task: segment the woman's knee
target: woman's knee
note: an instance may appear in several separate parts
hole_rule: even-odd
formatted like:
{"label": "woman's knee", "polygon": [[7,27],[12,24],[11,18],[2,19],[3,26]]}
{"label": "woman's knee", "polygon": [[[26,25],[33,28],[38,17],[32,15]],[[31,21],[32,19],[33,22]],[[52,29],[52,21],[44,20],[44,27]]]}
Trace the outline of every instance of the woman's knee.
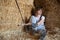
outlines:
{"label": "woman's knee", "polygon": [[42,36],[45,37],[46,35],[46,31],[44,31],[46,30],[42,31]]}
{"label": "woman's knee", "polygon": [[45,36],[46,34],[46,30],[40,30],[40,34]]}

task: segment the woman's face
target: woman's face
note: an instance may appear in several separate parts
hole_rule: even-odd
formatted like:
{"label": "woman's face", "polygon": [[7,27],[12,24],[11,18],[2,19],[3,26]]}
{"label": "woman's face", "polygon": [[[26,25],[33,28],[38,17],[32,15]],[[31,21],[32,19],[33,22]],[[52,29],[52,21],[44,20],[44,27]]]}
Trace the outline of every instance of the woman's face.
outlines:
{"label": "woman's face", "polygon": [[42,14],[42,9],[41,9],[37,11],[37,14],[40,15]]}

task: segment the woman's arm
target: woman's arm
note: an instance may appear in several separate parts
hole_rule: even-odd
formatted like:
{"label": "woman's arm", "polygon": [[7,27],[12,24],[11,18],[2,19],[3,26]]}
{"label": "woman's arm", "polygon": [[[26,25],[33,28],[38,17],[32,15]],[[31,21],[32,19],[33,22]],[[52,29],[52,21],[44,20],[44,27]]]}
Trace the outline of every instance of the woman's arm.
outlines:
{"label": "woman's arm", "polygon": [[31,21],[31,17],[29,21],[29,22],[23,25],[32,25]]}
{"label": "woman's arm", "polygon": [[43,23],[44,23],[45,19],[44,15],[43,17],[42,15],[42,19],[36,24],[39,25]]}
{"label": "woman's arm", "polygon": [[32,22],[34,26],[37,26],[41,24],[45,21],[45,17],[43,15],[42,18],[37,24],[36,21],[37,20],[32,17],[32,20],[29,21],[29,23],[23,25],[32,25]]}
{"label": "woman's arm", "polygon": [[36,20],[34,16],[31,16],[29,23],[23,25],[30,25],[35,26],[36,22]]}

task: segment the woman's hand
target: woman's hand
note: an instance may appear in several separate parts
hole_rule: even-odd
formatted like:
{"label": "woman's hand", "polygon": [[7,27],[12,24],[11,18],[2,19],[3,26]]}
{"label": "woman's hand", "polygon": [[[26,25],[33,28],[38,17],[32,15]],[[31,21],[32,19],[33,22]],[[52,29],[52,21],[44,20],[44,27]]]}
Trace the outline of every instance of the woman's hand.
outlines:
{"label": "woman's hand", "polygon": [[31,23],[26,23],[28,24],[23,24],[26,25],[31,25]]}

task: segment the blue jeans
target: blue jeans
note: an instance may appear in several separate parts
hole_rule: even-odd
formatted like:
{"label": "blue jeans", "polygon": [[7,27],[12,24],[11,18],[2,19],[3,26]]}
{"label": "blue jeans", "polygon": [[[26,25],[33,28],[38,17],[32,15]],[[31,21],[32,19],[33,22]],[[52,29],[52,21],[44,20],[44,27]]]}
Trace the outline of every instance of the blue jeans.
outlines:
{"label": "blue jeans", "polygon": [[36,25],[32,24],[32,28],[34,31],[38,31],[41,35],[39,39],[44,40],[44,39],[46,35],[46,30],[44,25],[38,26],[36,28]]}
{"label": "blue jeans", "polygon": [[46,30],[39,30],[41,35],[39,39],[44,40],[44,39],[46,35]]}
{"label": "blue jeans", "polygon": [[34,31],[37,31],[41,34],[39,38],[39,39],[44,40],[44,39],[46,35],[46,29],[41,29],[37,30]]}

